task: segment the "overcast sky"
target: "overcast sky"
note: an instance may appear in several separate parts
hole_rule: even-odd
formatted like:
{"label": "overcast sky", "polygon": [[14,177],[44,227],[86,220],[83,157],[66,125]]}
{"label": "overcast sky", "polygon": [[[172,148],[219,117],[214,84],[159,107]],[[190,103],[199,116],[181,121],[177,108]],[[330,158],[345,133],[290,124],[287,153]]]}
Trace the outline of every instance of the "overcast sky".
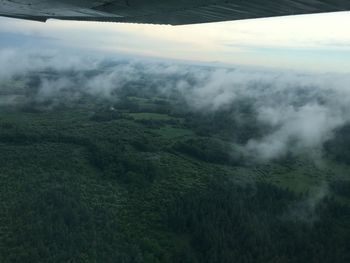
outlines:
{"label": "overcast sky", "polygon": [[104,54],[108,56],[115,57],[126,55],[131,56],[146,56],[160,58],[167,58],[215,63],[261,66],[311,71],[344,72],[350,73],[350,12],[345,12],[328,14],[297,16],[216,23],[173,27],[167,26],[105,23],[59,21],[51,20],[46,23],[35,22],[5,18],[0,18],[0,50],[16,48],[18,50],[38,49],[43,50],[78,50]]}

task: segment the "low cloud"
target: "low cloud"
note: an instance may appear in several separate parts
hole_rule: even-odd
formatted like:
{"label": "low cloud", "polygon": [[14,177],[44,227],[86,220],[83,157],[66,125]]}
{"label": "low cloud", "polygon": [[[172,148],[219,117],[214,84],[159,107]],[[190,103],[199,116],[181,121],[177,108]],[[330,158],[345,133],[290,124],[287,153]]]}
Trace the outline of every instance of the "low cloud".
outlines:
{"label": "low cloud", "polygon": [[323,144],[331,139],[336,129],[346,124],[349,120],[350,90],[348,86],[350,82],[350,75],[342,74],[306,74],[298,72],[291,72],[244,68],[217,68],[206,66],[197,66],[167,61],[154,61],[138,59],[130,59],[114,60],[101,57],[84,56],[80,54],[59,53],[54,51],[33,51],[23,52],[8,49],[0,51],[1,80],[10,79],[17,75],[36,74],[36,72],[49,71],[59,72],[56,78],[48,77],[44,74],[38,74],[40,79],[37,95],[37,100],[44,100],[48,98],[60,98],[64,94],[69,94],[70,98],[78,98],[83,94],[88,94],[101,98],[116,98],[121,88],[129,87],[149,88],[155,95],[171,96],[175,94],[183,99],[191,111],[209,114],[234,106],[241,107],[242,101],[252,109],[255,117],[250,120],[267,127],[267,132],[262,136],[249,138],[247,142],[240,146],[245,154],[259,161],[267,161],[282,157],[287,154],[297,154],[301,152],[316,151],[322,152]]}
{"label": "low cloud", "polygon": [[9,79],[16,75],[24,75],[31,71],[35,72],[43,70],[52,69],[59,71],[69,70],[76,71],[82,71],[92,69],[96,69],[101,59],[95,56],[86,56],[86,54],[76,54],[74,55],[54,49],[45,49],[41,50],[33,49],[27,49],[25,50],[8,48],[0,50],[0,65],[1,69],[0,74],[0,79]]}
{"label": "low cloud", "polygon": [[304,150],[316,149],[321,150],[323,143],[332,138],[334,130],[344,124],[347,120],[343,114],[337,115],[337,110],[333,111],[325,106],[317,104],[307,104],[297,108],[291,106],[283,108],[261,108],[258,117],[259,120],[272,126],[274,131],[259,140],[255,139],[250,139],[247,145],[247,150],[252,154],[260,159],[267,160],[279,157],[289,152],[290,153],[300,152]]}

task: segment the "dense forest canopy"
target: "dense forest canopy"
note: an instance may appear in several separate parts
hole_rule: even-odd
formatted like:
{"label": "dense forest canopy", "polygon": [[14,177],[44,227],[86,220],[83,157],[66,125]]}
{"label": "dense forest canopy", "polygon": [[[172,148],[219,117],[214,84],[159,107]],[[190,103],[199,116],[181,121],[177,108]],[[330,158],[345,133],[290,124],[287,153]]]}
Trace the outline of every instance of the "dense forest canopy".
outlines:
{"label": "dense forest canopy", "polygon": [[51,57],[33,57],[31,64],[11,65],[1,73],[0,86],[0,261],[5,262],[243,262],[350,262],[350,141],[348,76],[340,75],[311,75],[264,70],[216,68],[207,66],[193,66],[174,63],[121,60],[86,60],[67,63]]}

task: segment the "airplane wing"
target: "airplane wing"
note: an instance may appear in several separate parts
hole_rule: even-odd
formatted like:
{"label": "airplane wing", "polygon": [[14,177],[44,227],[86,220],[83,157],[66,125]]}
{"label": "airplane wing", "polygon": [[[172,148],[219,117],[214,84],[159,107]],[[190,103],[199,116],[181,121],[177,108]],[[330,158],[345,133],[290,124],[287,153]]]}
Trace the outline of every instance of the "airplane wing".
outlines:
{"label": "airplane wing", "polygon": [[122,22],[131,23],[162,24],[180,25],[213,22],[258,18],[303,14],[321,13],[325,12],[346,11],[350,10],[350,0],[0,0],[0,16],[4,16],[31,20],[44,21],[51,19],[90,21]]}

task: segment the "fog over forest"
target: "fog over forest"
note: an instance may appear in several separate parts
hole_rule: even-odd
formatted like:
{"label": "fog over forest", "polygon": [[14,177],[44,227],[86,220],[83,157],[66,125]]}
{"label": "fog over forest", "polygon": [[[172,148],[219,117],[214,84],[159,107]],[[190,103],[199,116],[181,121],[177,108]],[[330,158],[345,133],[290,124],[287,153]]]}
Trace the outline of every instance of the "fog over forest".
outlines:
{"label": "fog over forest", "polygon": [[[112,101],[118,99],[118,91],[130,85],[136,84],[142,87],[152,88],[155,96],[172,96],[176,95],[186,102],[186,106],[191,110],[207,114],[224,110],[235,104],[239,107],[249,107],[249,111],[254,114],[254,119],[249,119],[264,127],[265,131],[258,139],[253,137],[240,146],[242,153],[261,161],[266,161],[280,157],[287,154],[295,154],[306,153],[318,158],[322,157],[322,151],[324,143],[333,138],[335,131],[348,123],[350,116],[349,112],[350,90],[348,86],[350,82],[350,75],[333,73],[315,74],[268,69],[246,68],[231,68],[189,65],[178,62],[155,61],[144,59],[111,59],[104,57],[80,55],[45,51],[39,54],[32,51],[25,53],[9,49],[0,51],[0,65],[2,69],[0,75],[2,79],[10,79],[16,76],[45,71],[53,71],[57,73],[54,78],[39,73],[40,85],[33,99],[39,101],[51,99],[58,100],[70,100],[79,99],[83,93]],[[232,117],[237,122],[246,122],[241,109]]]}
{"label": "fog over forest", "polygon": [[350,74],[312,73],[263,68],[237,66],[233,67],[167,60],[129,57],[107,57],[103,55],[34,49],[25,51],[16,49],[0,49],[0,212],[0,262],[57,263],[63,262],[126,263],[266,263],[276,262],[295,263],[305,262],[340,263],[349,262],[350,172]]}

